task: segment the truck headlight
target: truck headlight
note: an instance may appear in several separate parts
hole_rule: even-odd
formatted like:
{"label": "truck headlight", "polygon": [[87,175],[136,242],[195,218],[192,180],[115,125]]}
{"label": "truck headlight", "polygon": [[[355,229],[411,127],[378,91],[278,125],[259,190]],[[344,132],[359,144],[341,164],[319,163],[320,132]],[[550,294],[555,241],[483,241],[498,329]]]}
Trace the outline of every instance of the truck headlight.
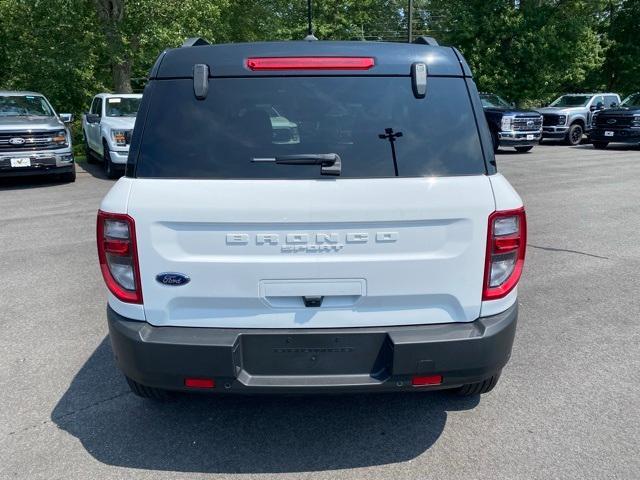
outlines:
{"label": "truck headlight", "polygon": [[501,130],[504,131],[512,131],[513,129],[513,123],[514,117],[512,116],[504,116],[501,121]]}
{"label": "truck headlight", "polygon": [[111,137],[114,143],[118,146],[126,146],[126,131],[124,130],[111,130]]}
{"label": "truck headlight", "polygon": [[640,115],[634,115],[634,117],[631,123],[631,126],[637,128],[639,128],[640,126]]}
{"label": "truck headlight", "polygon": [[558,125],[565,125],[567,120],[567,115],[559,115],[558,120]]}
{"label": "truck headlight", "polygon": [[56,132],[56,134],[52,137],[52,141],[56,144],[61,147],[65,147],[68,146],[68,136],[66,130],[61,130],[63,131]]}

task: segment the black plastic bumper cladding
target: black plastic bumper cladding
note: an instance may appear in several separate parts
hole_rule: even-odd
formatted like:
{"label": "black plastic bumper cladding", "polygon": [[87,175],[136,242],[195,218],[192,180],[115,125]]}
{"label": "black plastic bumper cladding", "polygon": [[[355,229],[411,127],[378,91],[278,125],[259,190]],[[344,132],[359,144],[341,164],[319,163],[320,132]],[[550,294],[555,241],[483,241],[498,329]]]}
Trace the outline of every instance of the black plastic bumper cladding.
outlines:
{"label": "black plastic bumper cladding", "polygon": [[314,329],[242,329],[155,327],[145,322],[127,320],[108,307],[110,337],[118,365],[127,376],[144,385],[173,390],[185,390],[184,378],[191,377],[216,379],[216,388],[211,392],[250,393],[279,393],[363,391],[391,391],[412,390],[411,377],[415,375],[443,375],[443,385],[428,388],[447,388],[480,381],[498,372],[508,362],[514,337],[517,319],[517,304],[503,313],[466,323],[376,328]]}

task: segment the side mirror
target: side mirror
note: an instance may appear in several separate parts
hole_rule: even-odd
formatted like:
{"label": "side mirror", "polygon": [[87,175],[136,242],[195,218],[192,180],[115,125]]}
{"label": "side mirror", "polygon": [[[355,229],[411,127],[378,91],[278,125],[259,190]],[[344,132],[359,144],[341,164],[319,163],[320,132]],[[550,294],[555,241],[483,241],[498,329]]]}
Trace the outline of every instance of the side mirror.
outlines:
{"label": "side mirror", "polygon": [[88,113],[85,118],[86,118],[87,123],[92,124],[100,123],[100,115],[96,114]]}
{"label": "side mirror", "polygon": [[514,101],[510,102],[510,106],[513,108],[516,108],[516,102],[512,102]]}
{"label": "side mirror", "polygon": [[73,114],[69,113],[60,113],[59,116],[63,123],[69,123],[73,122],[74,118]]}

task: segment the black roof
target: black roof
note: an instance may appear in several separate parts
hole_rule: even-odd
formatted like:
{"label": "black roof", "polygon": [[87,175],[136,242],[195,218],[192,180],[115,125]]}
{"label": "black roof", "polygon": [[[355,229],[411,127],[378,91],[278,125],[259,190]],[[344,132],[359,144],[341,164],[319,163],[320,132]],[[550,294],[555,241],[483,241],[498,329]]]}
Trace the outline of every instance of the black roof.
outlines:
{"label": "black roof", "polygon": [[[361,75],[410,75],[411,64],[415,62],[426,62],[429,76],[472,76],[469,68],[461,54],[454,48],[450,47],[403,43],[350,41],[290,41],[282,42],[238,43],[184,47],[166,50],[158,57],[149,78],[192,78],[194,64],[208,64],[211,77],[277,75],[291,75],[293,71],[250,71],[245,64],[247,58],[252,57],[336,56],[355,57],[375,57],[375,66],[370,69],[350,73]],[[309,71],[299,70],[294,73],[300,75],[344,74],[344,72],[333,70],[319,70]]]}

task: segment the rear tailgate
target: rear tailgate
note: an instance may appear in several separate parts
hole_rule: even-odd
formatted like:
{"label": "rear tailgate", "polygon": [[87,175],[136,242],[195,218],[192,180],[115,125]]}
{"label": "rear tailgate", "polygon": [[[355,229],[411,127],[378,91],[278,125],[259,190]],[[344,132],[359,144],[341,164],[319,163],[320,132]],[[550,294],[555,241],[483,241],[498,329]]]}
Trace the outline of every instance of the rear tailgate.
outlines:
{"label": "rear tailgate", "polygon": [[[255,328],[307,328],[406,325],[473,321],[480,313],[488,216],[495,207],[489,179],[483,175],[476,176],[374,179],[302,180],[235,180],[135,179],[131,190],[128,213],[135,219],[146,321],[154,325]],[[156,280],[157,274],[174,271],[189,276],[191,281],[181,286],[166,286]],[[305,307],[305,299],[322,298],[320,306]]]}

